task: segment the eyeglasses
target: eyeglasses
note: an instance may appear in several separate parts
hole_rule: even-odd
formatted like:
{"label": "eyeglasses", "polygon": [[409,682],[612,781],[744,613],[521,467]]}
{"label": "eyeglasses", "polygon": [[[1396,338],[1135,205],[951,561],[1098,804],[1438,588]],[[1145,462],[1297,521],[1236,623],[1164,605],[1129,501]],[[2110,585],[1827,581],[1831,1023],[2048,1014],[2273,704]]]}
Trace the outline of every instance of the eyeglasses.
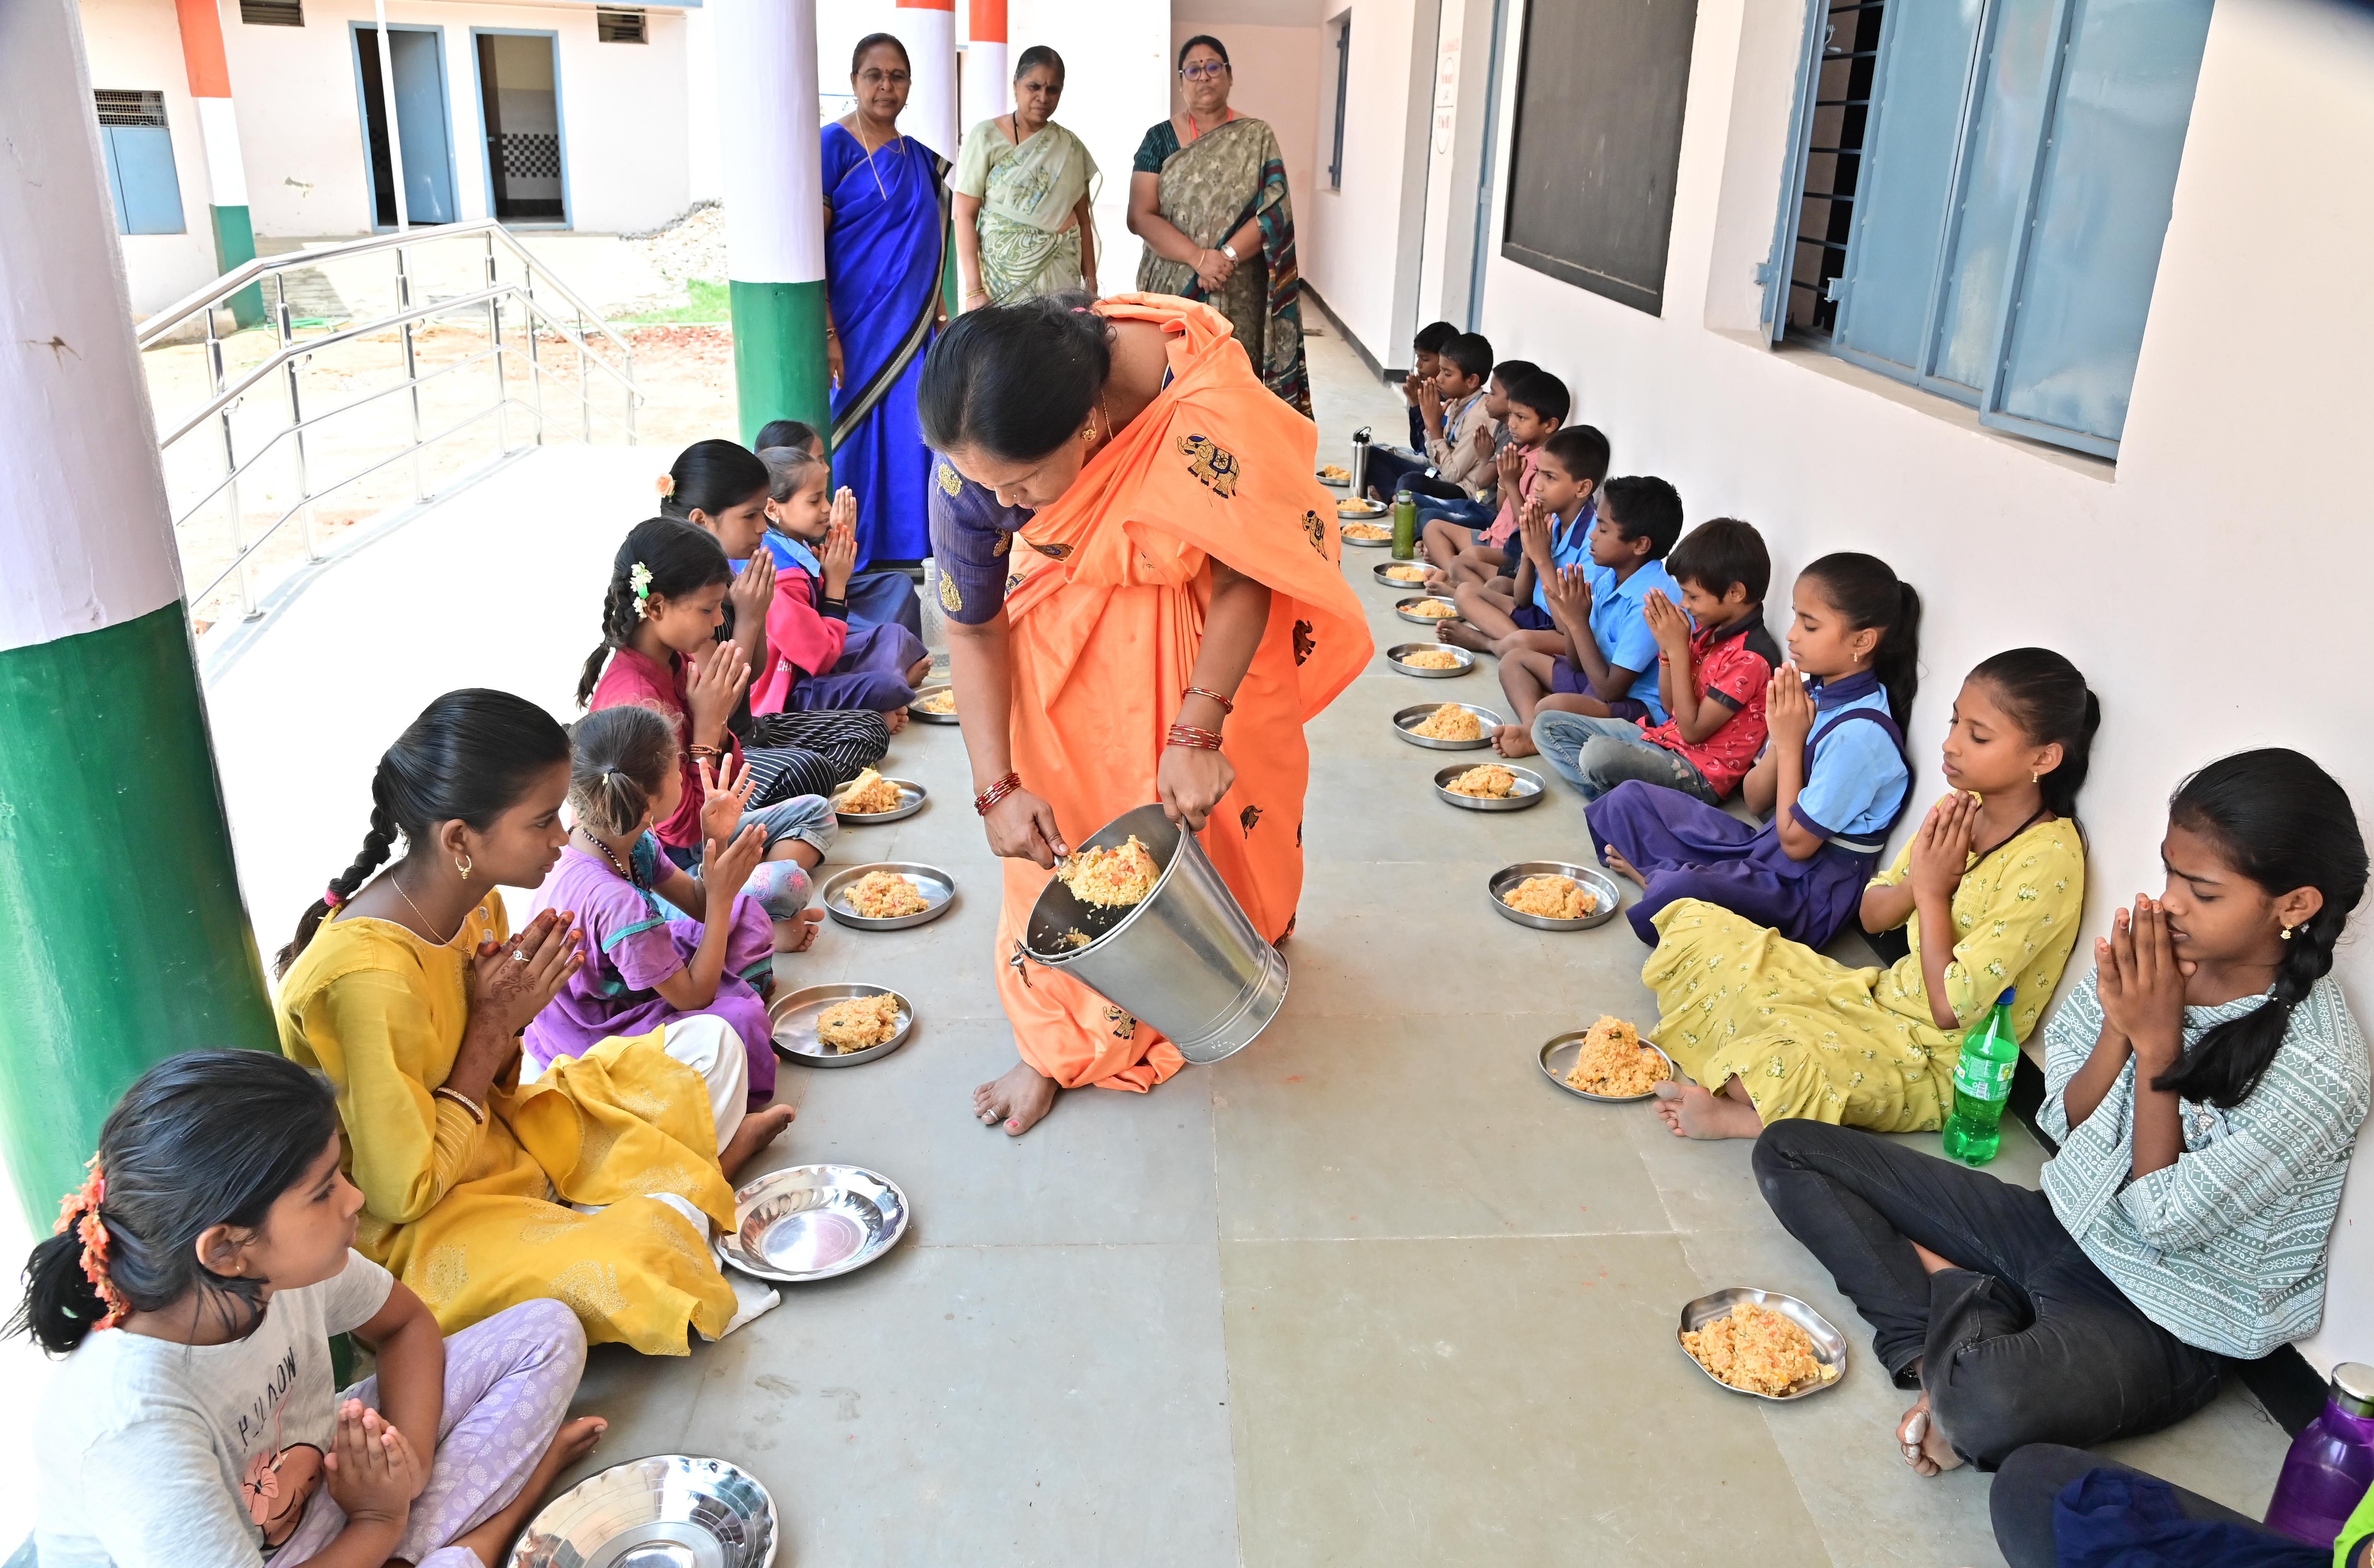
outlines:
{"label": "eyeglasses", "polygon": [[879,68],[869,68],[860,74],[859,79],[870,85],[884,84],[897,86],[907,86],[911,84],[911,74],[904,70],[894,70],[885,71]]}
{"label": "eyeglasses", "polygon": [[1183,79],[1193,81],[1216,78],[1227,73],[1228,66],[1225,62],[1199,62],[1183,66],[1179,73]]}

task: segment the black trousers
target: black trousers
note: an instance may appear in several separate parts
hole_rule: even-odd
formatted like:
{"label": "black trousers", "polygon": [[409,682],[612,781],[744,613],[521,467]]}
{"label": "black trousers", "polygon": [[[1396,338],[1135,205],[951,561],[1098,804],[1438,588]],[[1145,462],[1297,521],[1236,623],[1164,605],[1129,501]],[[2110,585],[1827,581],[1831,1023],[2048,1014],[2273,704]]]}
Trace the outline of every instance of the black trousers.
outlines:
{"label": "black trousers", "polygon": [[880,760],[888,750],[889,733],[884,716],[873,711],[822,709],[753,717],[742,751],[756,784],[749,804],[754,807],[774,804],[802,795],[824,795]]}
{"label": "black trousers", "polygon": [[[2084,1445],[2164,1428],[2215,1397],[2223,1363],[2155,1325],[2095,1266],[2060,1223],[2044,1195],[1854,1129],[1804,1119],[1775,1123],[1758,1140],[1753,1163],[1761,1190],[1784,1226],[1814,1253],[1875,1329],[1875,1352],[1899,1387],[1927,1391],[1934,1422],[1959,1455],[1990,1471],[2028,1443]],[[1920,1264],[1914,1242],[1957,1265],[1931,1276]]]}
{"label": "black trousers", "polygon": [[[2054,1505],[2061,1492],[2080,1475],[2098,1468],[2136,1474],[2132,1469],[2076,1447],[2039,1443],[2018,1450],[2004,1459],[1993,1480],[1990,1496],[1991,1515],[1997,1543],[2010,1568],[2057,1568],[2060,1562],[2054,1534]],[[2188,1519],[2233,1523],[2278,1539],[2286,1539],[2266,1530],[2258,1521],[2171,1483],[2170,1488],[2180,1513]]]}

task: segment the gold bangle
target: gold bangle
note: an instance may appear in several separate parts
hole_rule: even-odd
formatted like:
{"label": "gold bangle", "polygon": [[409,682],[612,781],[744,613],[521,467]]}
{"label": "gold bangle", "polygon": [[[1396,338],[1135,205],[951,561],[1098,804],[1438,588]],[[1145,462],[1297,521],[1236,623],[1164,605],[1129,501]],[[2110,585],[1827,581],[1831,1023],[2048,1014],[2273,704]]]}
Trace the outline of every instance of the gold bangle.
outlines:
{"label": "gold bangle", "polygon": [[431,1092],[433,1097],[448,1100],[462,1106],[478,1125],[484,1125],[487,1117],[482,1106],[459,1092],[441,1085]]}

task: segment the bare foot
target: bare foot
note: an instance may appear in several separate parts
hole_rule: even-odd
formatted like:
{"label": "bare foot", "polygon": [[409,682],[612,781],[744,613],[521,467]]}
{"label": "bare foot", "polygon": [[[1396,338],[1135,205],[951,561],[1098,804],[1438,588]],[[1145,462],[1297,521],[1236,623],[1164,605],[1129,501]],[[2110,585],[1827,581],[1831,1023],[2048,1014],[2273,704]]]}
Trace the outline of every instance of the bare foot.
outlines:
{"label": "bare foot", "polygon": [[1612,871],[1646,890],[1646,881],[1645,876],[1630,864],[1619,852],[1610,846],[1602,854],[1603,862]]}
{"label": "bare foot", "polygon": [[1056,1083],[1023,1062],[1019,1062],[998,1079],[977,1087],[974,1097],[975,1114],[984,1126],[1002,1124],[1008,1136],[1019,1136],[1029,1129],[1051,1110],[1057,1094]]}
{"label": "bare foot", "polygon": [[513,1500],[474,1529],[447,1544],[471,1550],[481,1564],[508,1562],[513,1539],[545,1501],[560,1473],[592,1450],[606,1431],[606,1421],[599,1417],[585,1417],[564,1422]]}
{"label": "bare foot", "polygon": [[1438,638],[1440,642],[1474,651],[1487,653],[1494,651],[1492,641],[1472,626],[1463,622],[1447,620],[1438,623]]}
{"label": "bare foot", "polygon": [[1531,740],[1528,727],[1522,725],[1501,725],[1493,730],[1490,737],[1496,753],[1503,757],[1511,758],[1537,755],[1537,749]]}
{"label": "bare foot", "polygon": [[1964,1462],[1934,1422],[1928,1396],[1924,1393],[1901,1420],[1896,1434],[1900,1453],[1909,1467],[1924,1479],[1961,1466]]}
{"label": "bare foot", "polygon": [[1701,1140],[1757,1137],[1765,1126],[1751,1104],[1710,1093],[1698,1085],[1667,1081],[1654,1086],[1655,1109],[1675,1136]]}
{"label": "bare foot", "polygon": [[894,735],[901,732],[908,723],[909,716],[908,708],[903,706],[886,711],[883,715],[887,731]]}
{"label": "bare foot", "polygon": [[729,1181],[737,1180],[742,1167],[779,1137],[792,1123],[795,1116],[795,1107],[788,1106],[770,1106],[748,1113],[719,1155],[720,1165]]}
{"label": "bare foot", "polygon": [[773,949],[777,954],[793,954],[806,951],[815,944],[824,912],[818,908],[803,909],[794,919],[772,921]]}

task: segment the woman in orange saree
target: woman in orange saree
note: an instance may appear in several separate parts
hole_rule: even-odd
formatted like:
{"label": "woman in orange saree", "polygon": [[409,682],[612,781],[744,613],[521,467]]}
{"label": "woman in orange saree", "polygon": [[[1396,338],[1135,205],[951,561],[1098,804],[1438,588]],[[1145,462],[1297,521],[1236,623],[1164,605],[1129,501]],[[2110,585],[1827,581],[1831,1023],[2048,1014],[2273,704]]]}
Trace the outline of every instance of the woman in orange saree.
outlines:
{"label": "woman in orange saree", "polygon": [[1078,981],[1021,958],[1028,912],[1069,840],[1155,799],[1193,830],[1259,930],[1279,942],[1291,931],[1302,879],[1301,828],[1310,758],[1302,727],[1356,676],[1372,650],[1359,604],[1341,574],[1332,497],[1314,479],[1315,427],[1266,390],[1217,310],[1174,297],[1134,295],[1087,305],[1083,296],[1058,296],[973,311],[952,325],[927,358],[918,405],[927,442],[936,450],[930,512],[959,713],[990,848],[1007,861],[994,961],[1021,1062],[974,1094],[978,1118],[1018,1136],[1048,1111],[1059,1089],[1092,1085],[1145,1092],[1183,1063],[1169,1043]]}

